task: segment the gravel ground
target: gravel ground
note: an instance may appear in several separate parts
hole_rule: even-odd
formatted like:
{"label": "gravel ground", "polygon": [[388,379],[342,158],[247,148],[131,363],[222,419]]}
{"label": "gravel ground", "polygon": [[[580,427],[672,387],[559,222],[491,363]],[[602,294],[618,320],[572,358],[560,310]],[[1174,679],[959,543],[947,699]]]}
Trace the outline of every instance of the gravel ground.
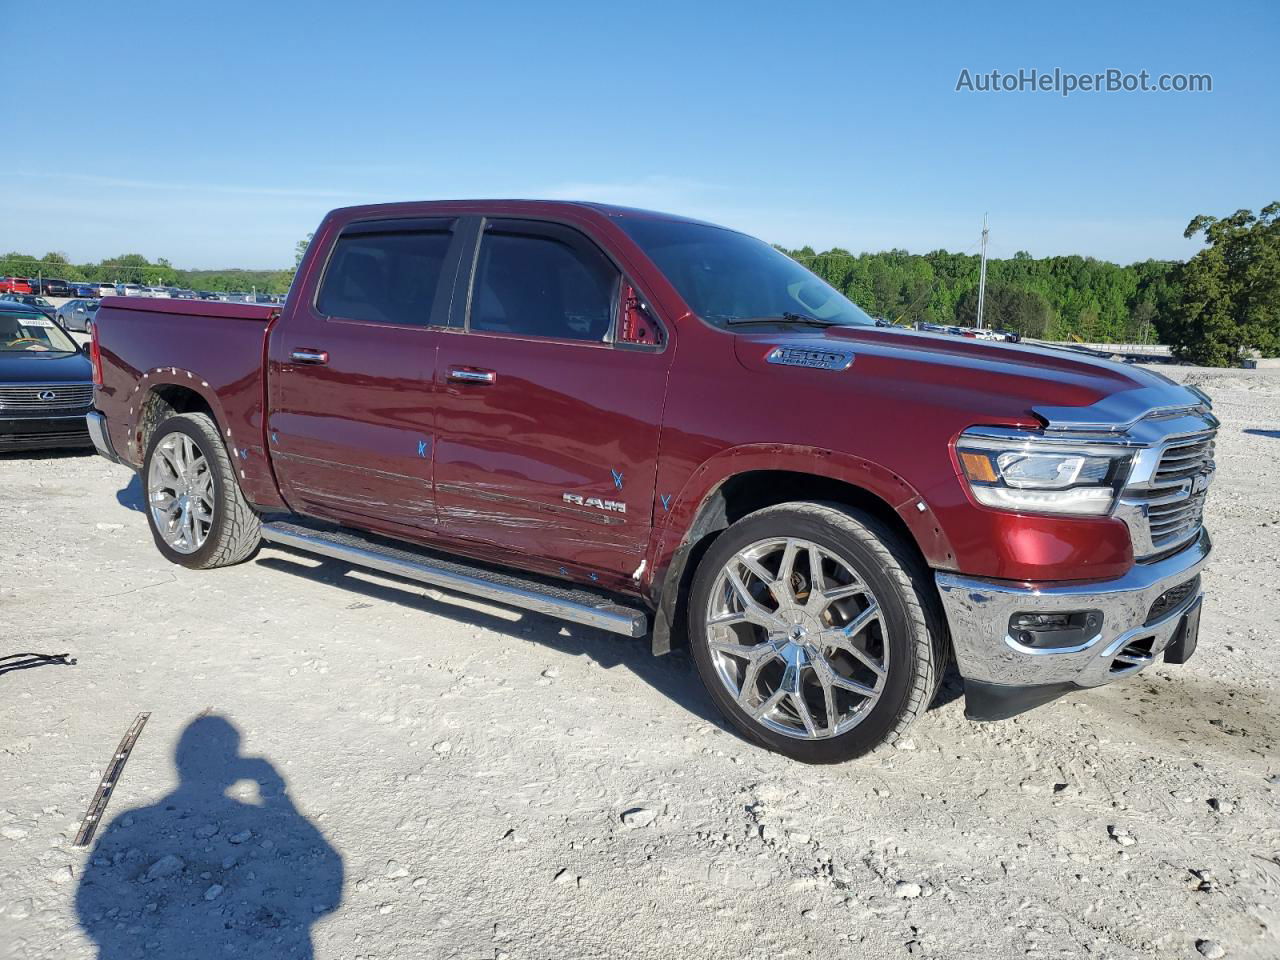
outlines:
{"label": "gravel ground", "polygon": [[[27,660],[0,660],[0,955],[26,958],[295,956],[358,957],[1111,957],[1280,957],[1280,699],[1278,692],[1280,376],[1181,369],[1174,373],[1211,391],[1224,424],[1209,515],[1216,542],[1197,657],[991,725],[966,723],[956,680],[900,747],[838,768],[806,768],[747,745],[720,724],[683,654],[653,660],[644,645],[271,549],[239,567],[196,574],[166,563],[151,544],[134,475],[93,456],[0,456],[0,654],[68,654],[74,663],[11,669]],[[70,844],[113,748],[139,710],[152,712],[89,854]]]}

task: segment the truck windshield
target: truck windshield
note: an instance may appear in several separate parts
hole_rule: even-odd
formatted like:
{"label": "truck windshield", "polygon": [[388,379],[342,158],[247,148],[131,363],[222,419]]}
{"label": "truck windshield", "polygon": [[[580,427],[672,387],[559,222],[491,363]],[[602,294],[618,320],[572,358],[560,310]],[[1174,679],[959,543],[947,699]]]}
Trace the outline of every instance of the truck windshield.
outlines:
{"label": "truck windshield", "polygon": [[797,316],[830,325],[874,325],[874,320],[860,308],[794,260],[760,240],[724,228],[681,221],[635,219],[622,218],[618,223],[660,269],[695,313],[712,324],[726,328],[745,320],[788,324]]}

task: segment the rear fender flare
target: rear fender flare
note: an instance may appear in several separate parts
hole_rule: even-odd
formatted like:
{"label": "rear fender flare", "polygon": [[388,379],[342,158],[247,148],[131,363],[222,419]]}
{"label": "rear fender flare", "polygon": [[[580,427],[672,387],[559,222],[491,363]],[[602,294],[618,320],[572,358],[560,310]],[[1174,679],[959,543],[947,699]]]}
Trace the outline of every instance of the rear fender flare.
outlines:
{"label": "rear fender flare", "polygon": [[238,477],[243,494],[252,505],[278,507],[282,505],[276,486],[267,451],[263,447],[260,437],[249,427],[243,425],[237,430],[213,386],[197,373],[181,367],[163,366],[142,372],[137,379],[134,389],[127,400],[129,421],[132,427],[128,440],[128,460],[140,470],[146,453],[144,441],[145,413],[152,397],[166,387],[178,387],[191,392],[202,399],[209,410]]}

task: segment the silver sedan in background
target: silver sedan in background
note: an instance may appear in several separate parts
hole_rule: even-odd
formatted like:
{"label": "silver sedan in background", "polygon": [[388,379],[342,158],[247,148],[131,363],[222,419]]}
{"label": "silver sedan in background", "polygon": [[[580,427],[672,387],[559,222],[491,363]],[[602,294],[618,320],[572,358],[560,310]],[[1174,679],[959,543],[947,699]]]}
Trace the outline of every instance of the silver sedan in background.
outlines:
{"label": "silver sedan in background", "polygon": [[92,327],[99,305],[99,301],[95,299],[72,299],[56,309],[56,320],[69,330],[88,333],[92,333]]}

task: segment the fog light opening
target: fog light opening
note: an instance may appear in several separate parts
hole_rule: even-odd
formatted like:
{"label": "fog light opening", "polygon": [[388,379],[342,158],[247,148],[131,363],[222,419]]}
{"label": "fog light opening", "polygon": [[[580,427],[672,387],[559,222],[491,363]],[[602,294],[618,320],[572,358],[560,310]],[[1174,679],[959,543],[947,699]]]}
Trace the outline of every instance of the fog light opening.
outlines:
{"label": "fog light opening", "polygon": [[1090,642],[1100,634],[1103,622],[1102,612],[1098,610],[1037,612],[1028,611],[1016,613],[1009,619],[1008,636],[1020,646],[1036,650],[1054,650],[1077,647]]}

